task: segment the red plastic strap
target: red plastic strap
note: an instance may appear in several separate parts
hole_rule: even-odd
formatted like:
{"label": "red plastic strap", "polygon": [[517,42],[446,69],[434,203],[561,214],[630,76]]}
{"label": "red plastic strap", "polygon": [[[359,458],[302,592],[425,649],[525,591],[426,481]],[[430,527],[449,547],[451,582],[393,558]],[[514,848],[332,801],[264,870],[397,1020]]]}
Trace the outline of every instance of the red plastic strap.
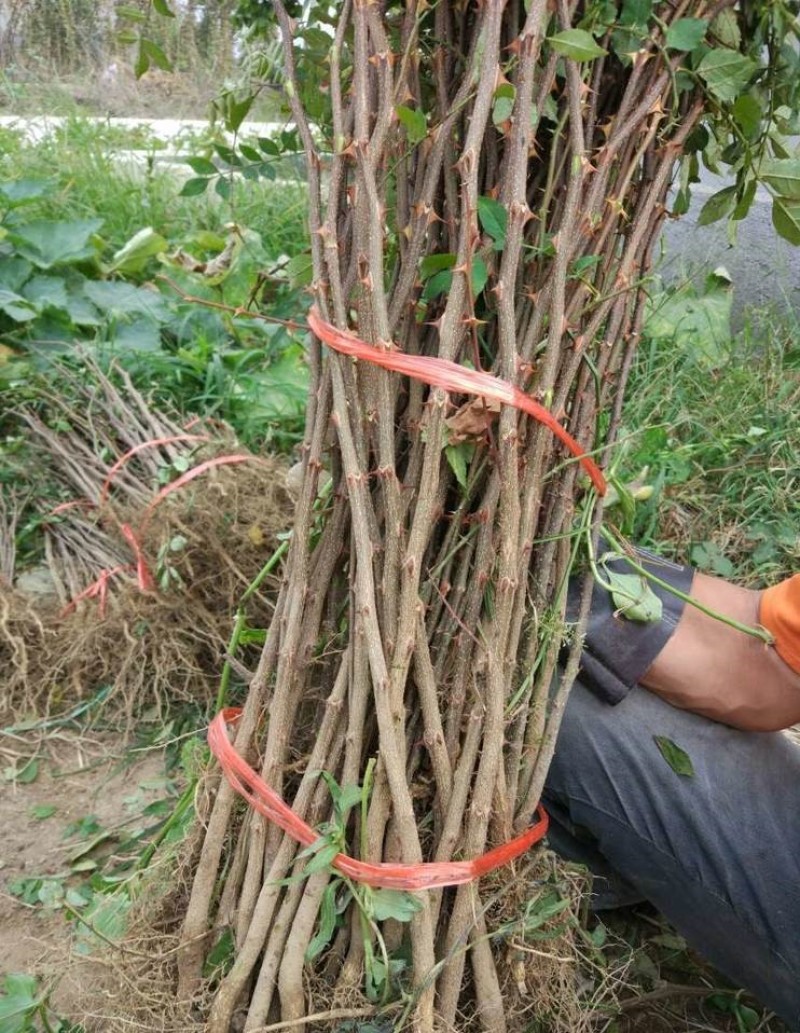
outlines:
{"label": "red plastic strap", "polygon": [[498,403],[510,405],[526,413],[547,427],[578,459],[600,495],[606,493],[606,481],[599,468],[578,443],[558,422],[550,411],[513,385],[489,373],[469,369],[453,362],[436,357],[415,356],[396,351],[384,350],[368,344],[351,332],[340,330],[321,318],[317,309],[314,305],[308,315],[308,325],[318,338],[333,349],[452,392],[474,394]]}
{"label": "red plastic strap", "polygon": [[[540,804],[537,808],[537,821],[521,835],[473,860],[412,864],[366,863],[339,853],[332,861],[333,867],[353,880],[375,887],[403,890],[424,890],[467,883],[515,859],[544,837],[550,820]],[[227,723],[236,724],[241,714],[241,708],[225,708],[213,719],[208,730],[208,743],[231,786],[244,797],[253,808],[305,846],[309,846],[321,837],[316,831],[296,815],[274,790],[270,788],[236,751],[228,736]]]}

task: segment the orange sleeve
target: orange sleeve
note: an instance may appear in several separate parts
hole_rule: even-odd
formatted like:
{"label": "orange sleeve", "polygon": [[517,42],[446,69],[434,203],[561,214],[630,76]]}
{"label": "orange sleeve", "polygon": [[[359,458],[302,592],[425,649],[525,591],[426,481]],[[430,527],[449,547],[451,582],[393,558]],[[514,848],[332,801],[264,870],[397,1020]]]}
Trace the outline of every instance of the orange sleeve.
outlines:
{"label": "orange sleeve", "polygon": [[775,647],[779,655],[795,672],[800,673],[800,573],[765,590],[761,597],[759,618],[761,623],[775,638]]}

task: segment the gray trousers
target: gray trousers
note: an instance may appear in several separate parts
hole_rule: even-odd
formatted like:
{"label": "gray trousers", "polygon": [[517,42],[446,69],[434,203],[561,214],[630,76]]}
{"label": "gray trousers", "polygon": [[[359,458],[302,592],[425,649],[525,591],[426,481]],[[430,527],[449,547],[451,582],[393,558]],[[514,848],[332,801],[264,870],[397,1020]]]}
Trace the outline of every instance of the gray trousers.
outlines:
{"label": "gray trousers", "polygon": [[[598,700],[588,689],[577,683],[568,703],[544,797],[551,819],[550,845],[565,857],[585,863],[599,876],[597,907],[644,898],[656,905],[694,948],[737,985],[746,988],[795,1030],[800,1030],[800,748],[781,733],[745,733],[677,709],[639,687],[614,708]],[[689,754],[694,770],[692,778],[676,774],[658,750],[653,736],[666,736]]]}

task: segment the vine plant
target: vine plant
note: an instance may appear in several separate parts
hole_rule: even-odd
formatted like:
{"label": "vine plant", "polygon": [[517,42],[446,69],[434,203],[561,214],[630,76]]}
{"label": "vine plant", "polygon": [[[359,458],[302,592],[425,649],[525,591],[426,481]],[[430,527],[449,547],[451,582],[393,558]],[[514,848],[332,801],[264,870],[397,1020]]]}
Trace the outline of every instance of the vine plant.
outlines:
{"label": "vine plant", "polygon": [[[664,219],[685,212],[700,165],[731,167],[735,182],[706,201],[699,221],[744,218],[760,179],[774,195],[774,226],[786,238],[800,242],[800,162],[794,154],[799,68],[797,4],[774,0],[498,0],[264,3],[247,0],[239,8],[242,23],[283,44],[285,102],[306,160],[311,238],[309,293],[326,320],[372,343],[489,370],[539,398],[601,460],[615,440],[625,386],[639,335],[654,246]],[[309,335],[308,360],[312,374],[303,453],[303,477],[279,600],[235,741],[303,819],[320,825],[336,815],[328,785],[357,786],[374,764],[370,799],[339,821],[336,842],[367,860],[427,861],[474,856],[527,826],[542,790],[564,705],[578,666],[581,634],[565,635],[564,591],[588,511],[596,534],[603,507],[586,505],[589,486],[549,432],[512,409],[441,391],[325,350]],[[364,933],[364,905],[331,919],[330,868],[316,863],[304,879],[297,844],[236,804],[233,788],[220,781],[197,862],[179,953],[179,996],[190,1001],[202,991],[204,961],[222,935],[232,935],[236,958],[215,986],[207,1024],[212,1033],[301,1020],[358,990],[376,945],[408,956],[405,1015],[414,1029],[514,1029],[525,1006],[503,956],[492,948],[497,880],[421,895],[401,926],[386,922],[379,937]],[[253,147],[233,164],[261,161]],[[232,101],[237,120],[248,98]]]}

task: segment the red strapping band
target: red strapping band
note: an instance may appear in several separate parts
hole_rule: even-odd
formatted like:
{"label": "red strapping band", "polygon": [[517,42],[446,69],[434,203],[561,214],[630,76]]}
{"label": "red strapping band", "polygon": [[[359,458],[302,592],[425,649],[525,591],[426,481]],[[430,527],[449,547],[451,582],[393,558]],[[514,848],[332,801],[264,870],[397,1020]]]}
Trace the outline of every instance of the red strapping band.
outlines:
{"label": "red strapping band", "polygon": [[[332,860],[332,866],[353,880],[374,887],[418,891],[468,883],[515,859],[544,837],[550,820],[540,804],[537,809],[537,822],[519,836],[473,860],[412,864],[366,863],[340,853]],[[227,724],[236,724],[241,714],[241,708],[225,708],[213,719],[208,730],[208,743],[231,786],[246,799],[250,806],[306,847],[320,839],[319,833],[297,816],[275,791],[270,788],[236,751],[228,736]]]}
{"label": "red strapping band", "polygon": [[342,353],[366,360],[389,370],[400,373],[451,392],[477,395],[498,403],[510,405],[526,413],[548,428],[581,463],[600,496],[606,493],[606,481],[600,469],[573,437],[558,422],[550,411],[510,383],[486,372],[472,370],[453,362],[436,357],[415,356],[396,351],[385,350],[368,344],[349,331],[341,331],[321,318],[317,309],[314,305],[308,314],[308,324],[315,335],[328,346]]}

